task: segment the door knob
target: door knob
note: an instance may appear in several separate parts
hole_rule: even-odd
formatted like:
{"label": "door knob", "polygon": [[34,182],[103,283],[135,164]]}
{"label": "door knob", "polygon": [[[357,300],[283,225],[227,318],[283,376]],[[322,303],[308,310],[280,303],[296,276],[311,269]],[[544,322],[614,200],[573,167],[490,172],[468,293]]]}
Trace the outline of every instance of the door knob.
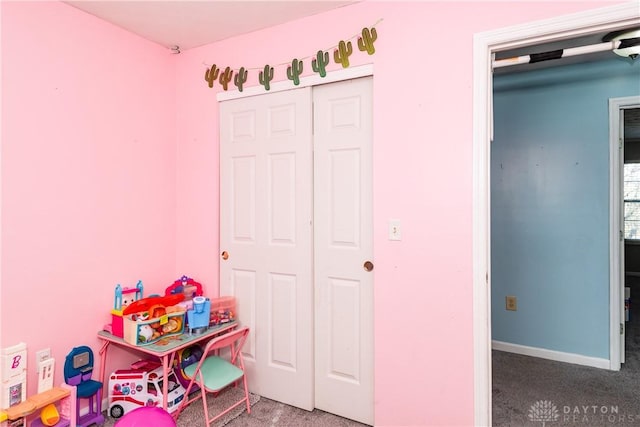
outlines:
{"label": "door knob", "polygon": [[227,251],[223,251],[221,254],[221,256],[223,260],[227,260],[229,257],[229,255]]}
{"label": "door knob", "polygon": [[365,271],[369,272],[373,270],[374,266],[374,264],[370,261],[366,261],[363,265]]}

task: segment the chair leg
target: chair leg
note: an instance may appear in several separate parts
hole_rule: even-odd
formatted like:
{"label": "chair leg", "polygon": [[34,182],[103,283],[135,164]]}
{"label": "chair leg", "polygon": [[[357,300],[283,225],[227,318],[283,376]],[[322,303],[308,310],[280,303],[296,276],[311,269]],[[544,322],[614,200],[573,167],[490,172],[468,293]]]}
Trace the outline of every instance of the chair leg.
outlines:
{"label": "chair leg", "polygon": [[206,396],[206,391],[203,385],[204,383],[203,381],[201,388],[202,395],[202,399],[206,423],[205,425],[208,427],[210,424],[209,413],[207,401]]}
{"label": "chair leg", "polygon": [[173,417],[177,420],[183,410],[189,405],[193,402],[199,398],[196,397],[190,398],[192,387],[197,384],[194,378],[190,380],[190,381],[186,389],[183,400],[181,402],[177,410],[173,413]]}
{"label": "chair leg", "polygon": [[247,412],[249,415],[251,412],[248,390],[247,383],[246,375],[243,375],[243,380],[245,396]]}
{"label": "chair leg", "polygon": [[101,395],[102,393],[102,389],[98,389],[97,393],[96,394],[96,412],[97,414],[101,414],[102,412],[102,399]]}

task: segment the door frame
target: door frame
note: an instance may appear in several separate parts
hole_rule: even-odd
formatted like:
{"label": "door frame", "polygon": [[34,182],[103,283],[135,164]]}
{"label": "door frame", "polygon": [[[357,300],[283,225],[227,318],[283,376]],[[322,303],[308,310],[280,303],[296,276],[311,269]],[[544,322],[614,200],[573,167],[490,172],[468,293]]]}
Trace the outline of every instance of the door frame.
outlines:
{"label": "door frame", "polygon": [[601,8],[476,34],[473,43],[473,226],[473,325],[474,347],[474,425],[491,426],[491,328],[490,201],[490,142],[493,136],[492,79],[492,61],[495,53],[503,50],[568,39],[601,31],[614,31],[640,24],[640,12],[635,2]]}
{"label": "door frame", "polygon": [[610,243],[610,355],[610,370],[619,370],[625,359],[624,348],[624,339],[626,331],[624,329],[624,299],[625,267],[624,263],[625,243],[623,236],[624,228],[624,190],[623,185],[624,145],[623,136],[621,132],[621,114],[626,109],[640,107],[640,96],[630,96],[609,99],[609,134],[610,156]]}

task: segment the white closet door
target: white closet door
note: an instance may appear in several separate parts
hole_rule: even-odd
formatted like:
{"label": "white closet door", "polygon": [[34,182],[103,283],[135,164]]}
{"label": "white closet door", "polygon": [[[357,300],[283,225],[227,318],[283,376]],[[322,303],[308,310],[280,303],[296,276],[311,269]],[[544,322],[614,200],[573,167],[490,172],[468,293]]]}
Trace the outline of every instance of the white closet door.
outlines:
{"label": "white closet door", "polygon": [[315,87],[313,92],[314,110],[314,198],[315,338],[315,406],[320,409],[368,424],[374,424],[373,383],[374,377],[373,354],[373,272],[364,268],[367,261],[372,261],[372,78],[363,78]]}
{"label": "white closet door", "polygon": [[222,102],[220,108],[220,251],[227,254],[220,259],[220,295],[234,295],[237,299],[237,310],[241,323],[252,328],[244,352],[250,390],[262,396],[309,410],[313,409],[313,322],[312,249],[312,169],[311,88],[306,88]]}

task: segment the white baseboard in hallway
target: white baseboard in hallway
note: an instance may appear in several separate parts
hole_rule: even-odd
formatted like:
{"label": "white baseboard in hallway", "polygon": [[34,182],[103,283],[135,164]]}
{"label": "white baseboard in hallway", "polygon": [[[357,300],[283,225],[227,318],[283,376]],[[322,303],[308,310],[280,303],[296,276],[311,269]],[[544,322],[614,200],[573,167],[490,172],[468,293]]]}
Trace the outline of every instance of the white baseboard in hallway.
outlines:
{"label": "white baseboard in hallway", "polygon": [[607,359],[598,358],[546,349],[533,347],[510,343],[493,340],[492,343],[492,349],[497,350],[541,358],[550,360],[576,364],[604,369],[610,369],[610,361]]}

